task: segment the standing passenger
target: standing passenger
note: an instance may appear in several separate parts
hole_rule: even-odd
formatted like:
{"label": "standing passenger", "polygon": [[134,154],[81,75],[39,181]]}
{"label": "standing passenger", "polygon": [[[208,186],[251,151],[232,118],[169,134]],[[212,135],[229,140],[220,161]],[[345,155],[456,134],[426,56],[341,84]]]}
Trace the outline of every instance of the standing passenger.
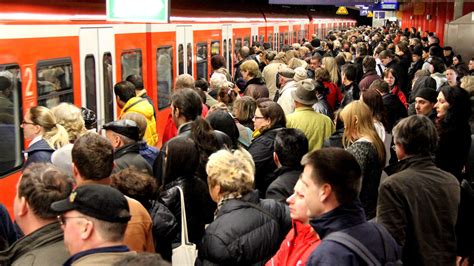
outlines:
{"label": "standing passenger", "polygon": [[376,220],[387,229],[402,248],[402,260],[405,265],[455,265],[456,259],[456,242],[455,227],[460,199],[460,188],[459,184],[454,176],[436,167],[431,156],[436,149],[437,135],[435,126],[427,117],[420,115],[414,115],[400,121],[393,130],[394,141],[398,162],[385,169],[390,176],[384,180],[380,186]]}

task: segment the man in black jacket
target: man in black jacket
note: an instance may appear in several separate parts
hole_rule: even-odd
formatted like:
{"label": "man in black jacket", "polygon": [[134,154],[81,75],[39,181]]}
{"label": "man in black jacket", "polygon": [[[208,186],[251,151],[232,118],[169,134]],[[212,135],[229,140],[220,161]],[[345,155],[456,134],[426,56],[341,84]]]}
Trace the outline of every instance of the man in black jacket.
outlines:
{"label": "man in black jacket", "polygon": [[293,194],[293,189],[300,176],[302,169],[300,162],[302,158],[308,151],[308,141],[305,135],[301,130],[292,128],[286,128],[280,130],[276,135],[274,145],[274,149],[273,158],[278,168],[275,172],[277,178],[271,183],[266,192],[266,199],[275,199],[285,204],[287,198]]}
{"label": "man in black jacket", "polygon": [[152,175],[152,171],[151,167],[148,163],[139,153],[139,146],[138,142],[139,138],[139,129],[135,121],[124,119],[126,120],[121,120],[110,122],[104,125],[102,129],[106,130],[106,135],[114,148],[114,172],[117,172],[126,168],[133,166],[140,170],[145,171],[150,175]]}
{"label": "man in black jacket", "polygon": [[375,89],[381,94],[383,102],[387,112],[387,126],[386,131],[390,132],[397,122],[402,118],[407,117],[407,110],[403,104],[397,96],[390,93],[389,86],[385,81],[381,80],[375,80],[368,89]]}
{"label": "man in black jacket", "polygon": [[460,187],[456,177],[436,167],[431,156],[437,145],[437,135],[435,126],[426,116],[414,115],[400,121],[393,130],[396,153],[399,161],[385,169],[390,176],[381,183],[379,190],[376,221],[384,225],[402,248],[403,260],[404,265],[454,265],[456,261],[456,242],[455,227],[460,199]]}

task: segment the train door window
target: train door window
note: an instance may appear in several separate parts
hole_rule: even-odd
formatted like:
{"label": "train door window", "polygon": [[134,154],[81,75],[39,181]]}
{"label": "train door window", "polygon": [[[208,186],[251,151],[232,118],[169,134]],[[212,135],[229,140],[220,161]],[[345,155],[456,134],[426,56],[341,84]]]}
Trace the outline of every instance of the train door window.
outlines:
{"label": "train door window", "polygon": [[298,41],[297,37],[297,33],[295,30],[293,33],[293,43],[297,43]]}
{"label": "train door window", "polygon": [[190,75],[192,75],[192,43],[188,43],[187,46],[187,73]]}
{"label": "train door window", "polygon": [[[268,35],[268,42],[270,43],[272,50],[273,48],[273,37],[271,33]],[[263,43],[262,44],[263,46]]]}
{"label": "train door window", "polygon": [[[19,66],[11,64],[9,65],[0,65],[0,151],[0,177],[4,176],[9,173],[15,170],[22,165],[23,157],[22,149],[23,139],[20,128],[22,118],[21,107],[21,74]],[[32,91],[29,91],[31,83],[27,84],[27,94]],[[25,72],[25,78],[28,74],[32,79],[31,72]]]}
{"label": "train door window", "polygon": [[279,49],[281,51],[283,47],[284,43],[284,33],[280,33],[280,36]]}
{"label": "train door window", "polygon": [[228,39],[229,49],[225,51],[227,51],[228,62],[230,62],[229,67],[232,63],[232,41],[230,38]]}
{"label": "train door window", "polygon": [[114,120],[114,107],[113,74],[113,67],[112,56],[110,52],[106,52],[103,56],[103,60],[102,61],[103,65],[104,99],[105,104],[104,108],[105,114],[104,112],[105,123],[110,122]]}
{"label": "train door window", "polygon": [[158,109],[162,109],[168,107],[170,104],[170,100],[173,83],[172,81],[173,77],[173,65],[172,46],[165,46],[157,48],[157,77],[158,99]]}
{"label": "train door window", "polygon": [[243,46],[245,46],[249,47],[250,43],[250,37],[244,37]]}
{"label": "train door window", "polygon": [[238,54],[240,49],[241,49],[242,45],[242,39],[240,38],[235,38],[234,41],[235,42],[234,45],[234,49],[235,57],[238,58]]}
{"label": "train door window", "polygon": [[260,42],[259,40],[260,44],[263,44],[265,37],[263,34],[261,35],[260,36]]}
{"label": "train door window", "polygon": [[220,53],[220,42],[218,41],[211,41],[211,57],[215,55],[221,54]]}
{"label": "train door window", "polygon": [[226,60],[227,63],[227,41],[225,38],[223,41],[223,55]]}
{"label": "train door window", "polygon": [[73,102],[73,90],[72,67],[71,59],[67,58],[68,59],[57,59],[42,61],[39,62],[37,66],[37,80],[38,100],[38,104],[50,108],[57,105],[62,102]]}
{"label": "train door window", "polygon": [[285,32],[284,40],[284,44],[288,45],[289,43],[289,33],[287,32]]}
{"label": "train door window", "polygon": [[178,60],[179,66],[178,71],[178,75],[184,74],[184,46],[181,44],[179,44],[178,49]]}
{"label": "train door window", "polygon": [[197,68],[197,78],[203,78],[207,80],[208,76],[208,66],[207,49],[207,45],[206,41],[201,43],[197,43],[197,53],[196,58],[197,58],[196,62]]}
{"label": "train door window", "polygon": [[92,55],[87,55],[85,59],[85,63],[84,68],[85,76],[86,98],[87,108],[92,110],[93,111],[97,114],[97,106],[96,79],[96,74],[95,57]]}
{"label": "train door window", "polygon": [[130,75],[135,74],[133,75],[143,76],[142,73],[142,53],[140,49],[136,49],[138,50],[134,50],[124,51],[121,56],[121,58],[122,80],[126,80],[126,78]]}

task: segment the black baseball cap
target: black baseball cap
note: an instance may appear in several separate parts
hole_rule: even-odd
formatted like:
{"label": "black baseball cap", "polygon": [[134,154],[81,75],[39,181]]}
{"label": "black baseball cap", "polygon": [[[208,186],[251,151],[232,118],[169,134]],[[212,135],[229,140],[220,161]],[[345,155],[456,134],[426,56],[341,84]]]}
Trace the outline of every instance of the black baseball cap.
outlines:
{"label": "black baseball cap", "polygon": [[114,223],[127,223],[131,218],[127,200],[123,194],[116,189],[106,185],[92,184],[77,187],[67,198],[53,203],[51,205],[51,209],[57,212],[62,213],[73,210],[75,210],[85,215],[101,220]]}
{"label": "black baseball cap", "polygon": [[126,119],[122,120],[114,121],[108,123],[103,126],[103,129],[108,130],[110,130],[116,133],[124,136],[136,141],[139,141],[139,130],[138,126],[135,121]]}

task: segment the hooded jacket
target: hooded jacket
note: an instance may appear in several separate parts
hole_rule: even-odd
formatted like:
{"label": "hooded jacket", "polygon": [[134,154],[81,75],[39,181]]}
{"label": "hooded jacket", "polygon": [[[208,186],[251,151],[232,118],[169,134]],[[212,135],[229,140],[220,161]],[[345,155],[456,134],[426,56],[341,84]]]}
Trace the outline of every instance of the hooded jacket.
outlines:
{"label": "hooded jacket", "polygon": [[155,146],[158,142],[158,136],[156,126],[156,121],[154,115],[154,110],[152,105],[148,103],[148,102],[145,98],[137,97],[133,97],[127,101],[122,110],[120,117],[129,112],[139,113],[145,116],[147,122],[147,126],[144,138],[149,146]]}

